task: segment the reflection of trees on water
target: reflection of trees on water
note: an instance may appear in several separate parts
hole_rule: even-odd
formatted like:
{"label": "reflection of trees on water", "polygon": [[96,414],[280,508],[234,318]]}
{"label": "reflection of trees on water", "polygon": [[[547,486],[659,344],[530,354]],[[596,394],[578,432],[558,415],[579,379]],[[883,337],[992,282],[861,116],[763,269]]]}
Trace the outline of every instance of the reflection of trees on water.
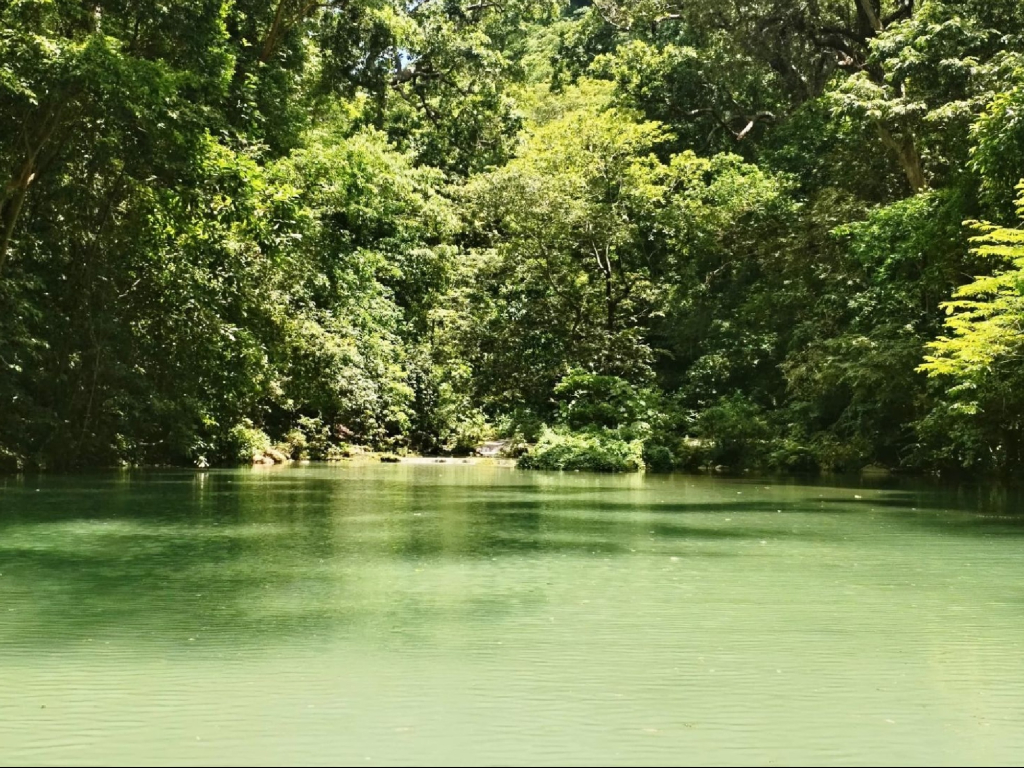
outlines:
{"label": "reflection of trees on water", "polygon": [[[53,644],[130,635],[135,643],[185,641],[196,635],[251,644],[295,633],[379,632],[382,644],[408,642],[454,626],[498,621],[542,608],[549,600],[548,570],[554,560],[584,561],[601,558],[630,569],[633,555],[666,555],[677,559],[749,556],[764,542],[785,539],[828,547],[836,536],[836,515],[863,515],[908,529],[943,530],[958,534],[1024,532],[1021,520],[1001,515],[943,513],[956,506],[993,511],[1009,497],[930,490],[853,492],[849,489],[685,478],[621,478],[523,473],[500,469],[401,466],[384,468],[297,468],[292,470],[198,473],[166,472],[60,478],[6,485],[0,528],[0,592],[7,615],[0,627],[0,645]],[[833,521],[823,526],[822,511]]]}

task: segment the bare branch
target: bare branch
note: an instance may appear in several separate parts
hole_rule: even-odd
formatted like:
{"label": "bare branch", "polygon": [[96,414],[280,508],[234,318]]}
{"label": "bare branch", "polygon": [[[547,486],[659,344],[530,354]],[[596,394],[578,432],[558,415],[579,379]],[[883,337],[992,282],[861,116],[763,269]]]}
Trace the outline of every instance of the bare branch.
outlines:
{"label": "bare branch", "polygon": [[913,0],[903,0],[897,10],[890,14],[882,20],[883,27],[887,27],[893,23],[911,18],[914,11],[914,4]]}

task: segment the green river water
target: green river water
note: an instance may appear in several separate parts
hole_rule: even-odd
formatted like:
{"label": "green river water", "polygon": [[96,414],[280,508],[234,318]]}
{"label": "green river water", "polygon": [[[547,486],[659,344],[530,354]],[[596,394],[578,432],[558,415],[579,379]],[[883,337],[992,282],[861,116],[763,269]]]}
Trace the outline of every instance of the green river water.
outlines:
{"label": "green river water", "polygon": [[158,471],[0,480],[0,765],[19,764],[556,764],[1017,764],[1024,759],[1024,522],[1015,499],[990,492],[711,478],[528,473],[502,467],[449,464],[308,466],[199,473]]}

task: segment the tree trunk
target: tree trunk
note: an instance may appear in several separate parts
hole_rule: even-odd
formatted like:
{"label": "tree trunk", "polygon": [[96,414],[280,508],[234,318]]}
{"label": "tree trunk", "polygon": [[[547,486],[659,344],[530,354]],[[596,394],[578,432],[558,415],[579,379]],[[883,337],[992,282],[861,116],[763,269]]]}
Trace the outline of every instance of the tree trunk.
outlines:
{"label": "tree trunk", "polygon": [[880,122],[875,123],[883,143],[896,154],[902,168],[913,191],[917,193],[923,190],[927,187],[922,161],[913,136],[909,134],[898,140],[892,134],[887,127]]}
{"label": "tree trunk", "polygon": [[40,154],[49,141],[60,121],[66,102],[61,102],[55,106],[50,107],[42,121],[42,125],[34,146],[25,137],[26,153],[25,158],[15,178],[7,184],[0,199],[0,275],[2,275],[9,251],[10,244],[26,198],[29,187],[36,178],[38,169],[37,161]]}
{"label": "tree trunk", "polygon": [[614,276],[611,261],[611,257],[606,246],[603,260],[598,246],[592,245],[596,260],[604,279],[605,287],[606,311],[606,328],[609,333],[614,333],[615,329],[616,302],[614,298]]}
{"label": "tree trunk", "polygon": [[862,11],[872,30],[877,34],[884,30],[879,13],[879,9],[875,7],[875,0],[859,0],[859,4]]}
{"label": "tree trunk", "polygon": [[276,9],[273,21],[264,39],[259,58],[260,63],[267,62],[275,49],[284,23],[284,19],[285,7],[287,0],[279,0]]}
{"label": "tree trunk", "polygon": [[298,0],[296,9],[289,14],[286,6],[291,4],[293,0],[278,0],[274,18],[261,46],[261,52],[258,59],[260,63],[267,63],[276,50],[282,37],[297,25],[305,20],[324,4],[322,0]]}
{"label": "tree trunk", "polygon": [[605,273],[605,287],[607,310],[607,330],[609,334],[615,333],[615,327],[616,303],[613,296],[613,283],[610,271]]}

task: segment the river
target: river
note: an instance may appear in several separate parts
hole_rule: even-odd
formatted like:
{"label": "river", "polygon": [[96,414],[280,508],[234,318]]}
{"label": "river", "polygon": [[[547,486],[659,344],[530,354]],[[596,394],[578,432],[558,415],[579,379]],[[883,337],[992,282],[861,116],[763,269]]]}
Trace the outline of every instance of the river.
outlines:
{"label": "river", "polygon": [[986,491],[816,481],[530,473],[502,467],[449,464],[312,466],[199,472],[151,471],[0,479],[0,764],[248,764],[461,765],[690,764],[1017,764],[1024,753],[1024,520],[1015,497]]}

